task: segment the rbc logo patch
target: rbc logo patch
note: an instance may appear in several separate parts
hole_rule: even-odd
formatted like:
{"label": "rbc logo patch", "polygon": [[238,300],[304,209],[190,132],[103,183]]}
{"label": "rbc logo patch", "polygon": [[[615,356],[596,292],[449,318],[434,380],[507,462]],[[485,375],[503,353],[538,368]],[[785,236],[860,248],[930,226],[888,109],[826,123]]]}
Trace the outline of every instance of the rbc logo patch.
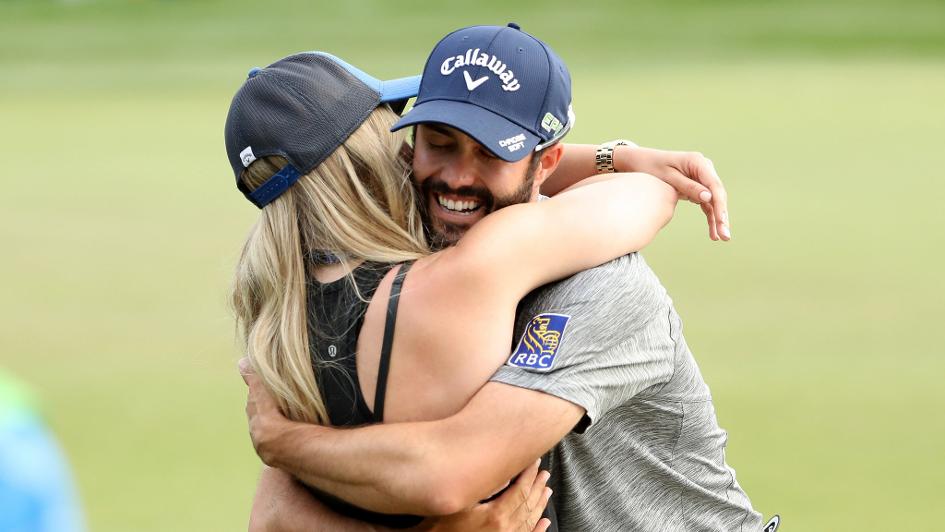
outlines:
{"label": "rbc logo patch", "polygon": [[557,351],[570,316],[559,314],[544,313],[534,317],[528,325],[518,345],[507,362],[508,365],[542,371],[546,371],[552,368]]}

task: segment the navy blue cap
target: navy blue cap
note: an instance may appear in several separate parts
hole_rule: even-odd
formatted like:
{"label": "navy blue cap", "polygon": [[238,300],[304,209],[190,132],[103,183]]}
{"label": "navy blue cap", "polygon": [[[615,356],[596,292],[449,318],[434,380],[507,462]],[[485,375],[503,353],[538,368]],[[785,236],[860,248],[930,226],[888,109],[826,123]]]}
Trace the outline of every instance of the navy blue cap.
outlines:
{"label": "navy blue cap", "polygon": [[557,141],[573,126],[574,116],[571,106],[571,81],[569,72],[562,61],[545,43],[523,31],[513,23],[506,26],[473,26],[450,33],[438,43],[427,60],[415,105],[391,130],[397,130],[411,125],[428,122],[442,123],[466,133],[503,160],[515,162],[534,151]]}
{"label": "navy blue cap", "polygon": [[[226,120],[225,135],[227,155],[236,177],[237,187],[257,207],[262,208],[284,192],[303,175],[314,169],[341,145],[367,118],[373,110],[383,103],[388,103],[399,113],[408,99],[418,94],[420,75],[386,81],[377,79],[336,57],[322,52],[307,52],[286,57],[262,69],[254,68],[234,97]],[[252,191],[239,179],[245,168],[258,158],[279,154],[288,160],[288,164],[259,187]]]}

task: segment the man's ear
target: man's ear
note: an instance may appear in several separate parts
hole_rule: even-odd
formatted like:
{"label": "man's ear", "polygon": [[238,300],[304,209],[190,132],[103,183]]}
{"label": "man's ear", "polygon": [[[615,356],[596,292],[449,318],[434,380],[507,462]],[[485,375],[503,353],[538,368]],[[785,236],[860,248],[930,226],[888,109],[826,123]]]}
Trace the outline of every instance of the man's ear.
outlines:
{"label": "man's ear", "polygon": [[558,142],[553,145],[548,147],[541,152],[539,163],[535,173],[535,185],[536,189],[554,172],[563,157],[564,151],[564,147],[562,143]]}

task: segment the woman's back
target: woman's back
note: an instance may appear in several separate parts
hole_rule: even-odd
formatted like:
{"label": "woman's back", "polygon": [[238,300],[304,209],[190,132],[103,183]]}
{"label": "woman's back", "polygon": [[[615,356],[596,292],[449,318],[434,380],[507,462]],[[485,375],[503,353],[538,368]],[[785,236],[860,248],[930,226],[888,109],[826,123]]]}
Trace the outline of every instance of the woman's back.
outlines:
{"label": "woman's back", "polygon": [[[458,285],[450,278],[453,270],[447,250],[415,262],[405,279],[400,297],[391,352],[383,420],[390,422],[440,419],[457,412],[486,381],[507,356],[511,343],[512,326],[517,299],[505,294],[489,293],[488,287],[473,287]],[[336,310],[345,315],[364,304],[367,308],[356,341],[356,373],[352,382],[341,382],[337,370],[327,369],[328,380],[319,380],[333,421],[364,419],[365,415],[357,411],[365,406],[373,416],[378,373],[389,299],[394,277],[399,268],[395,267],[386,271],[373,294],[361,294],[370,299],[369,303],[353,302]],[[315,285],[324,297],[330,294],[330,288],[349,283],[337,274],[319,275],[318,270],[315,275],[322,278]],[[355,269],[355,278],[364,280],[382,267],[371,263]],[[324,356],[331,345],[315,340],[312,347],[321,342],[322,360],[331,364]],[[361,393],[349,396],[345,389]]]}
{"label": "woman's back", "polygon": [[366,262],[356,268],[351,274],[330,282],[309,281],[306,288],[308,337],[315,375],[324,400],[331,424],[338,426],[354,426],[377,422],[372,412],[363,399],[358,379],[355,355],[360,331],[368,305],[381,281],[394,264]]}

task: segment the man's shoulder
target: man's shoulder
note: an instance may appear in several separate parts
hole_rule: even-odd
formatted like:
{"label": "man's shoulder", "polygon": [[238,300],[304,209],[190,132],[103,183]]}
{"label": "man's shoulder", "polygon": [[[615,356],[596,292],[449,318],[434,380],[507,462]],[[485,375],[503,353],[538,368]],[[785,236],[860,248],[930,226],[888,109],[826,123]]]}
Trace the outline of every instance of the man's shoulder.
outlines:
{"label": "man's shoulder", "polygon": [[648,281],[650,276],[656,277],[640,252],[633,252],[596,267],[582,271],[559,282],[565,284],[572,282],[611,282],[629,280],[635,282]]}
{"label": "man's shoulder", "polygon": [[524,298],[517,309],[516,334],[521,334],[532,320],[542,315],[557,314],[568,320],[568,337],[594,338],[610,343],[625,339],[658,316],[665,314],[672,304],[665,290],[654,273],[639,254],[633,253],[559,281],[537,289]]}
{"label": "man's shoulder", "polygon": [[546,306],[550,304],[554,305],[592,302],[601,303],[633,297],[644,300],[665,296],[665,291],[656,275],[639,253],[631,253],[596,267],[578,273],[565,279],[545,285],[531,292],[523,301],[523,305],[536,304]]}
{"label": "man's shoulder", "polygon": [[616,405],[624,402],[641,390],[668,380],[672,374],[676,345],[667,326],[671,305],[662,287],[641,256],[631,254],[556,283],[540,288],[521,301],[516,318],[515,337],[519,340],[508,363],[500,369],[494,380],[545,392],[582,406],[587,412],[588,419],[595,420]]}

